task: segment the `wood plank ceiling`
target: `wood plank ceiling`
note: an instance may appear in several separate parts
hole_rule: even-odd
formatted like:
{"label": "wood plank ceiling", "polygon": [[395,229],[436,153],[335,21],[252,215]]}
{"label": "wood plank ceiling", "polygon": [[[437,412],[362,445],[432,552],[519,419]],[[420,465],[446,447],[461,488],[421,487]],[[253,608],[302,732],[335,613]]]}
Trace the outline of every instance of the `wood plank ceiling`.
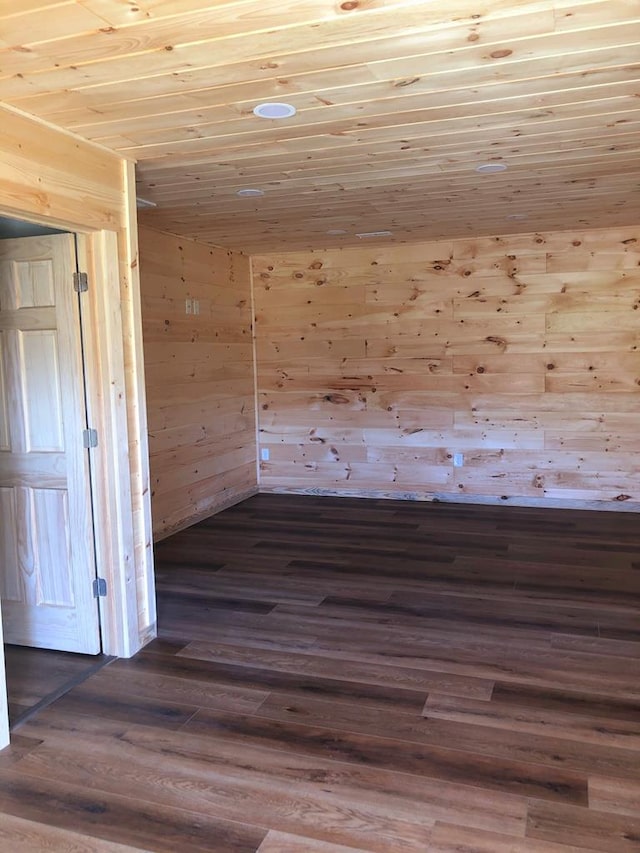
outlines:
{"label": "wood plank ceiling", "polygon": [[[139,193],[158,207],[141,213],[142,222],[168,231],[248,252],[355,244],[357,233],[392,230],[386,241],[409,241],[489,234],[636,224],[640,218],[640,1],[632,0],[368,0],[108,0],[0,0],[0,100],[139,161]],[[293,118],[267,121],[253,116],[255,104],[283,100],[298,109]],[[508,165],[500,174],[480,174],[474,169],[485,162]],[[260,198],[237,197],[242,188],[262,189]]]}

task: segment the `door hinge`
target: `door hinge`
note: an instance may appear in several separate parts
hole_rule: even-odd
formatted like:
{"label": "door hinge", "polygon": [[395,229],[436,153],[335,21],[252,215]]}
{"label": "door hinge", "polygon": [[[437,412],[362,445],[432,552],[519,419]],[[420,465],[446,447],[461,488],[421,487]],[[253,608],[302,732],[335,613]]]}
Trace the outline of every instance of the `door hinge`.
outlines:
{"label": "door hinge", "polygon": [[88,276],[86,272],[73,272],[73,280],[74,290],[78,293],[88,292]]}
{"label": "door hinge", "polygon": [[91,428],[83,429],[83,447],[86,449],[94,448],[98,446],[98,435],[97,430]]}
{"label": "door hinge", "polygon": [[96,578],[93,582],[93,594],[95,598],[102,597],[107,597],[107,581],[103,578]]}

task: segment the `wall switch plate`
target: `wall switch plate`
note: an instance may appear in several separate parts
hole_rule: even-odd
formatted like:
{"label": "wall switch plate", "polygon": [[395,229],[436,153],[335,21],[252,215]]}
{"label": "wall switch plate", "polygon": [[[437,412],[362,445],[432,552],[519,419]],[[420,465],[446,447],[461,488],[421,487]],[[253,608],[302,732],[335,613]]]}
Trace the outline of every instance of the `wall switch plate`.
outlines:
{"label": "wall switch plate", "polygon": [[262,448],[261,451],[261,461],[269,461],[270,457],[270,452],[268,448]]}
{"label": "wall switch plate", "polygon": [[454,467],[463,467],[464,463],[464,456],[462,452],[457,452],[453,454],[453,463]]}
{"label": "wall switch plate", "polygon": [[185,301],[185,314],[189,316],[192,312],[192,301],[189,297]]}
{"label": "wall switch plate", "polygon": [[193,314],[195,315],[199,315],[200,313],[200,309],[199,300],[195,299],[192,299],[192,306]]}

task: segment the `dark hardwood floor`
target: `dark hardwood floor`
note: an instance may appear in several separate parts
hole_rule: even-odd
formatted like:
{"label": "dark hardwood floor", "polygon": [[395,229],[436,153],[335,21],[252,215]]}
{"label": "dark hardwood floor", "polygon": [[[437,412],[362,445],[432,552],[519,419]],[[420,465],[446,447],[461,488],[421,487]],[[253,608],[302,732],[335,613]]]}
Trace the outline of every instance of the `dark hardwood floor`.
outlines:
{"label": "dark hardwood floor", "polygon": [[102,666],[106,659],[103,655],[84,655],[45,649],[18,646],[6,644],[4,648],[6,670],[10,725],[13,729],[17,726],[36,710],[50,703]]}
{"label": "dark hardwood floor", "polygon": [[338,853],[344,851],[447,853],[631,853],[640,851],[640,565],[637,516],[631,514],[260,495],[158,545],[159,638],[133,659],[114,661],[19,728],[13,747],[0,754],[0,849],[24,852],[46,849],[120,853],[145,850],[160,853]]}

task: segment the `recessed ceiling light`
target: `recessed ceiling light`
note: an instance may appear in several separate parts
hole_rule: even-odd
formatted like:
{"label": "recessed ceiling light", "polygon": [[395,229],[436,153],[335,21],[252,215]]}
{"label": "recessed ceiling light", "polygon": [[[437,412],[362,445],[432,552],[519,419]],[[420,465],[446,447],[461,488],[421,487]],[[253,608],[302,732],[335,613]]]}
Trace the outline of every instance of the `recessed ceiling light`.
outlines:
{"label": "recessed ceiling light", "polygon": [[343,235],[347,233],[347,231],[343,229],[331,229],[326,232],[328,234],[326,235],[334,236]]}
{"label": "recessed ceiling light", "polygon": [[507,164],[495,162],[497,163],[487,163],[479,165],[475,168],[475,171],[482,174],[488,174],[502,172],[508,169]]}
{"label": "recessed ceiling light", "polygon": [[366,238],[385,237],[392,236],[392,232],[388,230],[380,230],[382,231],[377,231],[357,233],[356,236],[359,238]]}
{"label": "recessed ceiling light", "polygon": [[241,197],[259,197],[264,195],[264,191],[260,189],[248,188],[238,190],[236,194]]}
{"label": "recessed ceiling light", "polygon": [[158,207],[156,203],[150,200],[144,199],[140,197],[136,197],[136,207],[139,209],[153,208]]}
{"label": "recessed ceiling light", "polygon": [[252,112],[258,117],[269,119],[279,119],[293,117],[296,113],[296,108],[289,104],[272,102],[268,102],[257,105]]}
{"label": "recessed ceiling light", "polygon": [[528,215],[524,213],[515,213],[513,214],[507,215],[506,219],[508,220],[515,221],[520,221],[528,219]]}

